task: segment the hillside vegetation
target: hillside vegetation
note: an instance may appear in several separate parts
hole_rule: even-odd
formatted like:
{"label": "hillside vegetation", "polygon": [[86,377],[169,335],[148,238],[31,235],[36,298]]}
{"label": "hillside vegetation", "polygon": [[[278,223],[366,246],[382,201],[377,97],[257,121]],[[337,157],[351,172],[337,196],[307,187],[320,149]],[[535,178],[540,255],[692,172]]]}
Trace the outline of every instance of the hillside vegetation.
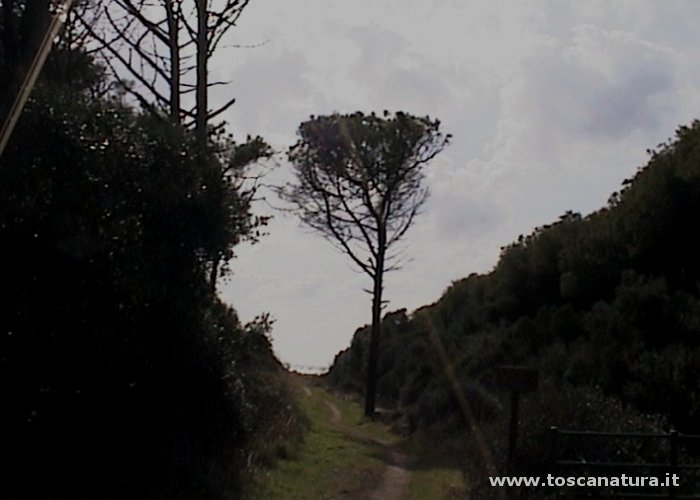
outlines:
{"label": "hillside vegetation", "polygon": [[69,82],[49,70],[24,110],[0,165],[0,273],[5,294],[0,313],[0,373],[3,407],[0,417],[0,438],[7,465],[0,494],[4,498],[87,498],[210,499],[233,498],[240,493],[242,476],[283,436],[296,432],[296,412],[269,340],[270,322],[265,315],[244,326],[233,309],[219,301],[207,279],[215,257],[231,254],[235,244],[255,238],[256,222],[244,192],[222,172],[233,152],[220,142],[205,152],[195,144],[193,134],[155,114],[135,110],[116,96],[95,96],[99,67],[84,60]]}
{"label": "hillside vegetation", "polygon": [[[700,419],[700,392],[697,368],[700,364],[700,264],[697,241],[692,236],[695,218],[700,211],[700,121],[679,129],[675,139],[650,152],[650,161],[610,197],[606,207],[584,217],[571,211],[503,248],[497,265],[488,275],[473,274],[452,284],[438,301],[409,314],[406,310],[393,311],[384,317],[378,384],[380,403],[402,409],[406,425],[411,431],[429,429],[456,430],[472,424],[470,414],[492,448],[497,465],[503,461],[508,395],[496,384],[495,367],[502,365],[523,365],[539,370],[540,387],[524,399],[521,423],[523,430],[520,462],[525,469],[544,470],[547,441],[545,434],[549,426],[603,430],[644,430],[676,428],[686,432],[697,432]],[[368,331],[366,326],[357,330],[349,348],[338,354],[327,379],[343,389],[359,391],[363,386]],[[467,412],[460,403],[460,394],[466,396]],[[622,450],[634,457],[636,450]]]}

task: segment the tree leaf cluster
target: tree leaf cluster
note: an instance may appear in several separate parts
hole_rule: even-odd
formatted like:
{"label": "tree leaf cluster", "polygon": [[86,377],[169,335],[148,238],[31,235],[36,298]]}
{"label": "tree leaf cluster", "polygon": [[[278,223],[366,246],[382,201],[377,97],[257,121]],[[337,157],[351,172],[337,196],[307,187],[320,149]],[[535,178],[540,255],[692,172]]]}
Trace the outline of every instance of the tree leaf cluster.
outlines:
{"label": "tree leaf cluster", "polygon": [[391,115],[387,112],[382,116],[357,112],[347,115],[313,116],[299,126],[297,143],[290,148],[288,155],[297,180],[280,191],[282,198],[289,202],[304,224],[316,230],[342,251],[348,254],[359,268],[372,277],[377,274],[379,260],[385,260],[389,269],[399,254],[388,253],[405,234],[427,197],[428,191],[423,182],[425,176],[424,168],[449,142],[450,137],[439,130],[440,122],[426,117],[417,117],[401,112]]}

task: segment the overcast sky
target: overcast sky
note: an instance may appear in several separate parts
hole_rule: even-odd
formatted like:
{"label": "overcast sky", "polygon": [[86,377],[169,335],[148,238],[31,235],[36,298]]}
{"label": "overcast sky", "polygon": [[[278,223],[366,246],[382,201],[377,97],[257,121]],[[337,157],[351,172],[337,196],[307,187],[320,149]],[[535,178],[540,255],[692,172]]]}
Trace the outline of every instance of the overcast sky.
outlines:
{"label": "overcast sky", "polygon": [[[571,210],[586,214],[603,206],[622,181],[646,163],[646,151],[672,136],[677,126],[700,116],[700,1],[621,0],[577,1],[411,0],[251,0],[230,42],[262,46],[222,50],[213,68],[213,79],[233,79],[233,84],[216,92],[214,101],[236,96],[237,102],[226,118],[237,137],[260,134],[281,152],[294,142],[297,126],[310,116],[337,112],[400,110],[441,119],[445,131],[453,134],[453,143],[428,167],[427,181],[432,195],[405,240],[406,255],[412,259],[402,270],[388,275],[385,292],[389,309],[412,309],[436,301],[451,282],[474,272],[489,272],[496,263],[502,246]],[[262,205],[258,210],[275,215],[266,238],[255,246],[239,246],[230,279],[220,284],[221,297],[236,308],[244,322],[267,310],[276,320],[273,336],[275,351],[282,360],[293,365],[328,365],[338,351],[347,347],[356,328],[370,321],[371,297],[361,290],[371,283],[323,238],[301,227],[296,219]],[[281,183],[289,174],[289,165],[282,161],[268,181]]]}

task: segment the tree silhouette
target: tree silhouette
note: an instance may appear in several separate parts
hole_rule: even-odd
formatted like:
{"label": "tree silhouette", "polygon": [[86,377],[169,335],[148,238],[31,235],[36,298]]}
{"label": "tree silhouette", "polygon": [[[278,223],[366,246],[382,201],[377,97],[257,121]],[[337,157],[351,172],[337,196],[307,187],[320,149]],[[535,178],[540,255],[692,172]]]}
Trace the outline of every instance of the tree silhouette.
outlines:
{"label": "tree silhouette", "polygon": [[[172,122],[194,130],[200,148],[217,150],[225,142],[224,156],[234,160],[222,162],[221,175],[235,183],[242,198],[241,203],[247,205],[255,198],[262,174],[252,175],[248,168],[259,160],[269,159],[274,152],[261,137],[247,137],[245,142],[237,143],[227,139],[223,141],[225,121],[212,126],[212,121],[219,117],[235,103],[235,97],[215,109],[209,109],[209,92],[211,88],[230,82],[209,81],[209,64],[225,36],[236,24],[250,0],[227,0],[221,3],[204,0],[118,0],[112,1],[98,0],[82,9],[73,9],[73,28],[96,46],[98,59],[119,89],[135,98],[144,109],[160,114],[167,114]],[[227,262],[234,256],[229,250],[212,254],[208,280],[211,288],[215,292],[218,279]],[[268,217],[245,217],[244,223],[253,222],[257,228],[266,225]],[[247,231],[247,240],[257,242],[256,231]]]}
{"label": "tree silhouette", "polygon": [[383,281],[384,273],[401,267],[395,245],[407,232],[428,194],[424,181],[424,166],[448,144],[451,137],[440,132],[440,122],[426,117],[417,117],[401,112],[392,115],[385,111],[383,117],[360,113],[313,117],[299,126],[299,141],[287,152],[297,179],[280,190],[280,196],[291,204],[303,223],[317,231],[343,252],[347,254],[358,267],[372,279],[372,324],[367,371],[365,414],[372,416],[375,406],[377,361],[380,337]]}
{"label": "tree silhouette", "polygon": [[[123,90],[133,96],[145,109],[161,109],[166,111],[173,121],[194,128],[201,143],[206,144],[210,122],[235,103],[234,97],[214,110],[209,109],[209,88],[227,83],[209,81],[209,62],[220,46],[223,38],[236,24],[250,0],[227,0],[221,3],[204,0],[117,0],[113,1],[97,0],[86,9],[75,9],[73,13],[77,25],[98,47],[102,62]],[[193,92],[194,100],[188,98]]]}

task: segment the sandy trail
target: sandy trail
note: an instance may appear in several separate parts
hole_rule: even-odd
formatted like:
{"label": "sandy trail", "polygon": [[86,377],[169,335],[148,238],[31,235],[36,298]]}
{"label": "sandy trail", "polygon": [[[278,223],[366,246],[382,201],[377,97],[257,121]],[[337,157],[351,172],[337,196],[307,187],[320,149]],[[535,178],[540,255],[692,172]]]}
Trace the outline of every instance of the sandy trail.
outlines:
{"label": "sandy trail", "polygon": [[336,405],[332,402],[328,400],[324,401],[331,411],[331,422],[334,423],[338,423],[341,421],[342,415],[340,411]]}
{"label": "sandy trail", "polygon": [[410,479],[410,472],[404,466],[407,457],[392,450],[391,455],[392,464],[387,465],[381,482],[377,489],[372,492],[368,498],[371,500],[400,500],[403,496]]}
{"label": "sandy trail", "polygon": [[[389,453],[389,463],[385,469],[380,482],[376,489],[373,490],[367,498],[370,500],[400,500],[403,496],[410,479],[410,472],[404,467],[407,460],[405,456],[397,451],[391,450]],[[342,414],[336,405],[331,401],[325,399],[325,403],[331,411],[331,423],[339,423],[342,418]],[[377,440],[372,440],[384,447],[388,447],[388,444]]]}
{"label": "sandy trail", "polygon": [[[342,496],[347,499],[388,500],[400,500],[405,497],[406,490],[410,481],[411,474],[406,465],[408,461],[407,457],[394,449],[391,444],[370,436],[362,436],[362,431],[359,435],[353,432],[357,438],[370,441],[382,449],[380,453],[384,456],[387,463],[379,478],[375,475],[364,478],[366,487],[360,489],[364,492],[359,497],[355,494],[360,492],[347,492],[348,496]],[[322,402],[329,408],[329,419],[332,424],[342,424],[343,414],[337,405],[331,399],[326,399]],[[314,395],[311,389],[305,385],[300,385],[306,397],[313,397]],[[371,489],[371,483],[376,483],[375,487]]]}

